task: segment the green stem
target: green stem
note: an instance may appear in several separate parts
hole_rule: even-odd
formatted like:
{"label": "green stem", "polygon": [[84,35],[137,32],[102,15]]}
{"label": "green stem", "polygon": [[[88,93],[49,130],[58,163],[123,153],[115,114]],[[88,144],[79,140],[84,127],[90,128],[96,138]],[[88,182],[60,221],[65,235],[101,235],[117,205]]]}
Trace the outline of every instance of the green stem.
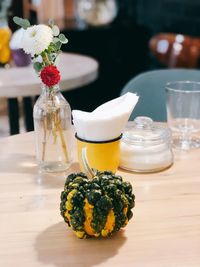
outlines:
{"label": "green stem", "polygon": [[45,159],[46,146],[46,142],[47,130],[47,120],[46,116],[44,116],[43,121],[43,125],[44,135],[42,145],[43,149],[42,147],[42,161],[46,160]]}
{"label": "green stem", "polygon": [[49,54],[45,53],[44,54],[42,57],[45,64],[47,66],[52,64],[48,57],[48,55]]}

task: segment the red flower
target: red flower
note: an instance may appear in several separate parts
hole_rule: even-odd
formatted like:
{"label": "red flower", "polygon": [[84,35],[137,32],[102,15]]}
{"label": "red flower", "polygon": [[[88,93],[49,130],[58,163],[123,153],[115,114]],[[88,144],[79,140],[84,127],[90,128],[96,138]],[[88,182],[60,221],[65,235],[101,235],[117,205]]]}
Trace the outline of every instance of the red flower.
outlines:
{"label": "red flower", "polygon": [[60,73],[56,66],[50,65],[45,67],[44,67],[40,74],[41,79],[43,83],[49,87],[54,86],[54,85],[58,84],[61,78]]}

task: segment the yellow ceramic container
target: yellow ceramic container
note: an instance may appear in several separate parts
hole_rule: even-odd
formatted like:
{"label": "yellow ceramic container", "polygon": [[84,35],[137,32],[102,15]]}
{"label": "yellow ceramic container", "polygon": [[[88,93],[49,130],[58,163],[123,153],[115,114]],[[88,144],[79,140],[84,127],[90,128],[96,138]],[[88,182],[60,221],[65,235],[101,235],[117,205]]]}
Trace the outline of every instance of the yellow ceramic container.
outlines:
{"label": "yellow ceramic container", "polygon": [[120,151],[120,142],[121,136],[115,139],[106,141],[99,142],[83,140],[76,135],[77,142],[78,158],[81,169],[84,173],[86,171],[87,167],[87,163],[91,169],[92,168],[96,169],[100,171],[110,170],[115,173],[116,172],[119,165]]}

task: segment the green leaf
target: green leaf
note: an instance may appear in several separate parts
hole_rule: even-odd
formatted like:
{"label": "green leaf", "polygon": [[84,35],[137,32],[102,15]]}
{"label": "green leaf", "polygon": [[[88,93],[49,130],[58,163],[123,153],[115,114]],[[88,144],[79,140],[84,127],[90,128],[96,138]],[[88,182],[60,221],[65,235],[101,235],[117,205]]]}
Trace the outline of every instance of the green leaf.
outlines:
{"label": "green leaf", "polygon": [[13,21],[18,25],[24,29],[26,29],[32,25],[30,23],[27,19],[23,19],[19,17],[15,16],[14,18],[13,16]]}
{"label": "green leaf", "polygon": [[53,35],[54,36],[58,36],[60,33],[60,31],[57,25],[55,25],[52,27]]}
{"label": "green leaf", "polygon": [[60,49],[62,45],[62,43],[60,41],[60,40],[54,44],[56,49],[56,50],[60,50]]}
{"label": "green leaf", "polygon": [[59,38],[61,43],[64,44],[68,43],[68,39],[66,38],[64,34],[59,34]]}
{"label": "green leaf", "polygon": [[38,62],[35,62],[33,65],[36,72],[40,72],[43,66],[42,63]]}
{"label": "green leaf", "polygon": [[61,42],[60,41],[60,39],[56,37],[53,38],[53,43]]}

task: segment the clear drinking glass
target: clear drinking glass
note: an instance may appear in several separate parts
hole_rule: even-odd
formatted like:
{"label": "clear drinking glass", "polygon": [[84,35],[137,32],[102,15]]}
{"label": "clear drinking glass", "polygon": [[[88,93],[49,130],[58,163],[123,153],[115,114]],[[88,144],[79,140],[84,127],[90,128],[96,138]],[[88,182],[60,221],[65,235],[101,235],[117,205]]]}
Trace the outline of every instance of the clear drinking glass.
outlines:
{"label": "clear drinking glass", "polygon": [[167,83],[166,88],[167,100],[166,104],[167,110],[167,116],[168,124],[172,131],[173,135],[173,143],[176,148],[187,150],[192,148],[196,148],[200,147],[200,138],[199,134],[200,130],[200,82],[190,81],[179,81]]}

